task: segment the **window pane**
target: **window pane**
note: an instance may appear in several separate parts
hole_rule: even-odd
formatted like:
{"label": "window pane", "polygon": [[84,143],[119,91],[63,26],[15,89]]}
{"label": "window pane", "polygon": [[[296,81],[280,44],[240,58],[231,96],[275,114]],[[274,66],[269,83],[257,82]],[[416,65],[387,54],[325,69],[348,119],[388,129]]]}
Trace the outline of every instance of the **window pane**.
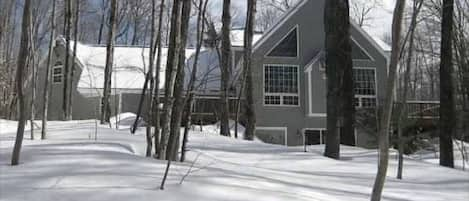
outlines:
{"label": "window pane", "polygon": [[265,96],[265,104],[272,105],[280,105],[280,96]]}
{"label": "window pane", "polygon": [[53,71],[53,75],[61,74],[62,72],[62,68],[54,68]]}
{"label": "window pane", "polygon": [[371,95],[375,96],[376,95],[375,76],[375,70],[373,69],[360,69],[356,68],[353,73],[355,85],[355,94],[358,95]]}
{"label": "window pane", "polygon": [[296,28],[288,34],[272,51],[268,54],[268,56],[277,57],[296,57],[297,55],[297,30]]}
{"label": "window pane", "polygon": [[284,96],[283,99],[283,104],[286,105],[298,105],[298,96]]}
{"label": "window pane", "polygon": [[367,108],[371,108],[376,107],[376,98],[363,98],[361,99],[362,101],[362,107]]}
{"label": "window pane", "polygon": [[53,76],[53,83],[61,83],[62,81],[62,76]]}

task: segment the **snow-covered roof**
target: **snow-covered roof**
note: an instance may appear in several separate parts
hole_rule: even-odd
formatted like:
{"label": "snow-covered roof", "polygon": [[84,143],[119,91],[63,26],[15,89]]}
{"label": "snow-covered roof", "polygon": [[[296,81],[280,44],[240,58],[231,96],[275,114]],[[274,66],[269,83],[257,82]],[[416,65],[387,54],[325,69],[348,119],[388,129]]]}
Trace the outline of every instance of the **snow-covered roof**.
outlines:
{"label": "snow-covered roof", "polygon": [[[237,47],[243,47],[244,45],[244,30],[242,29],[234,29],[232,30],[231,31],[231,40],[232,46]],[[253,39],[252,43],[255,44],[262,36],[262,34],[256,33],[253,35]]]}
{"label": "snow-covered roof", "polygon": [[[119,89],[141,89],[144,83],[145,78],[145,74],[148,70],[149,56],[149,48],[137,47],[130,47],[116,46],[114,49],[113,71],[111,81],[112,88]],[[78,42],[76,55],[78,62],[82,64],[83,69],[78,84],[78,89],[102,89],[104,85],[104,73],[106,58],[106,47],[104,46],[86,45]],[[160,88],[164,87],[167,52],[168,48],[162,48],[160,76]],[[190,58],[194,51],[193,49],[186,49],[186,58]],[[74,41],[71,42],[71,47],[73,47]]]}
{"label": "snow-covered roof", "polygon": [[371,35],[372,39],[378,44],[378,46],[386,52],[390,52],[392,48],[391,47],[390,45],[389,45],[378,37],[373,35]]}
{"label": "snow-covered roof", "polygon": [[[197,62],[197,71],[195,83],[196,90],[199,91],[196,93],[202,93],[208,95],[219,92],[220,87],[221,75],[219,64],[220,64],[218,55],[217,50],[208,48],[201,51]],[[242,71],[242,60],[236,62],[230,76],[230,86],[234,86],[240,75]],[[194,61],[194,57],[191,57],[187,62],[186,69],[185,84],[189,83],[190,78]]]}

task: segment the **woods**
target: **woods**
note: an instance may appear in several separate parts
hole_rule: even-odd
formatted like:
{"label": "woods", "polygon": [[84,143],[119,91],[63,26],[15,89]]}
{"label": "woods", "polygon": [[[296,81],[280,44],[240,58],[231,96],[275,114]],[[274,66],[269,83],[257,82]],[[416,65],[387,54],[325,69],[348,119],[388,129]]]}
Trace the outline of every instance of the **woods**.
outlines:
{"label": "woods", "polygon": [[[469,157],[468,153],[469,127],[469,0],[395,0],[391,2],[352,0],[250,0],[242,1],[220,0],[119,0],[80,1],[64,0],[0,0],[0,139],[7,144],[0,146],[1,158],[12,159],[6,171],[11,172],[23,164],[39,175],[51,175],[43,171],[57,171],[53,178],[84,174],[79,186],[87,186],[96,180],[128,181],[120,177],[139,179],[124,188],[141,188],[147,191],[164,190],[163,197],[181,187],[181,198],[202,191],[208,192],[203,199],[220,198],[210,191],[216,185],[221,186],[219,194],[226,194],[242,200],[253,198],[241,196],[233,187],[283,200],[310,199],[317,195],[324,200],[342,200],[346,197],[362,200],[414,199],[406,194],[396,194],[392,192],[429,191],[428,197],[463,197],[468,180],[457,180],[456,173],[466,174]],[[436,190],[428,177],[419,174],[431,174],[435,181],[444,184],[444,177],[456,193],[450,196],[447,189]],[[267,195],[265,189],[278,190],[278,187],[295,189],[299,197],[274,193]],[[94,160],[100,172],[89,171],[75,172]],[[25,183],[13,184],[10,180],[0,181],[19,189],[31,179],[31,175],[25,175]],[[105,175],[114,168],[107,165],[123,168],[122,174]],[[304,181],[324,176],[324,183]],[[85,160],[54,161],[82,156]],[[390,179],[388,171],[395,171],[397,179]],[[62,164],[78,165],[68,171]],[[38,160],[44,160],[44,168],[38,167]],[[64,184],[57,180],[57,188]],[[116,189],[123,188],[117,181]],[[96,175],[90,179],[88,173]]]}

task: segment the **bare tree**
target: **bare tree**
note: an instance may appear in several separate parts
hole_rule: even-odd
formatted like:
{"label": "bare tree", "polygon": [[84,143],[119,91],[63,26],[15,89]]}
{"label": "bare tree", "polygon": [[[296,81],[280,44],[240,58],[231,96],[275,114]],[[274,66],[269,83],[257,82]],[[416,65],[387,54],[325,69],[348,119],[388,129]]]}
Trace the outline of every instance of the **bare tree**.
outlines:
{"label": "bare tree", "polygon": [[[403,158],[404,146],[406,140],[403,139],[402,133],[407,121],[407,104],[406,104],[410,79],[413,54],[415,50],[414,47],[415,30],[417,25],[417,17],[423,4],[423,0],[413,0],[413,9],[412,13],[411,22],[409,28],[408,50],[404,74],[404,78],[402,90],[403,91],[399,98],[397,112],[396,110],[398,121],[397,119],[398,145],[398,167],[397,178],[402,180],[404,156]],[[403,47],[406,45],[402,45]]]}
{"label": "bare tree", "polygon": [[246,22],[244,36],[244,48],[245,46],[243,61],[244,61],[243,72],[244,74],[246,87],[244,93],[245,93],[246,101],[244,110],[246,115],[247,120],[245,133],[243,138],[249,140],[254,140],[254,135],[256,123],[255,104],[253,91],[254,85],[252,74],[252,47],[254,31],[254,27],[256,12],[256,8],[257,0],[248,0],[248,5]]}
{"label": "bare tree", "polygon": [[[147,143],[146,156],[151,158],[152,146],[152,137],[153,119],[154,118],[152,110],[153,104],[151,103],[153,99],[154,81],[153,72],[156,53],[156,45],[155,41],[156,27],[156,9],[157,5],[155,0],[152,0],[151,8],[151,36],[149,52],[149,68],[147,76],[150,80],[150,88],[149,95],[147,99],[150,106],[150,108],[147,113],[148,121],[146,131],[146,139]],[[144,91],[141,93],[143,94],[145,93],[147,86],[145,83]],[[136,32],[134,35],[132,42],[133,44],[135,38]],[[144,95],[140,99],[143,100]],[[148,82],[148,78],[146,81],[146,83]],[[136,120],[138,120],[138,116]],[[139,103],[142,104],[142,102]]]}
{"label": "bare tree", "polygon": [[259,11],[256,15],[255,27],[260,31],[264,31],[273,26],[282,15],[284,13],[290,9],[296,4],[300,1],[298,0],[259,0],[258,5]]}
{"label": "bare tree", "polygon": [[360,27],[369,26],[370,26],[370,20],[371,22],[374,18],[372,14],[373,10],[377,9],[380,5],[381,7],[381,2],[377,0],[351,0],[350,3],[351,16]]}
{"label": "bare tree", "polygon": [[[177,25],[176,31],[181,32],[177,34],[175,39],[176,44],[173,52],[176,53],[173,59],[175,62],[172,67],[173,72],[172,76],[174,80],[177,77],[184,79],[184,75],[182,74],[184,70],[184,54],[182,57],[181,54],[185,52],[180,50],[185,47],[185,40],[187,39],[184,35],[187,31],[187,27],[190,15],[191,5],[191,0],[182,0],[182,5],[177,5],[176,9],[182,9],[175,12],[173,9],[173,14],[178,14],[175,16],[173,15],[172,17],[177,17],[176,23],[172,23],[171,26]],[[178,117],[178,110],[183,110],[179,108],[169,108],[165,111],[171,111],[171,109],[175,109],[174,114],[170,112],[171,115],[165,114],[165,119],[166,117],[168,122],[171,117],[171,134],[168,141],[166,157],[167,161],[167,165],[162,182],[161,181],[160,189],[163,190],[170,166],[172,161],[177,153],[177,141],[179,141],[180,125],[180,120],[174,119]],[[177,88],[181,87],[172,80],[173,82],[173,88],[171,92],[171,97],[174,96],[178,100],[177,96],[182,96],[177,94],[182,92],[182,90]],[[173,4],[181,4],[181,2],[176,0]],[[163,131],[164,131],[165,126],[169,126],[167,122],[163,126]],[[166,101],[164,107],[167,107]],[[170,107],[173,107],[172,102]],[[165,96],[169,96],[166,93]],[[171,31],[173,31],[173,27]],[[182,65],[179,63],[183,63]],[[180,80],[177,82],[181,82]],[[163,137],[164,132],[162,134]]]}
{"label": "bare tree", "polygon": [[46,139],[47,133],[47,127],[49,100],[50,87],[51,73],[53,53],[53,50],[55,46],[55,40],[56,22],[55,18],[56,4],[56,0],[52,0],[52,8],[50,20],[51,22],[51,26],[49,46],[47,61],[47,64],[45,73],[44,84],[43,98],[42,119],[42,123],[41,138],[42,140]]}
{"label": "bare tree", "polygon": [[398,64],[401,47],[401,35],[402,21],[405,5],[405,0],[397,0],[393,15],[392,32],[392,45],[391,60],[390,60],[388,77],[386,83],[385,99],[384,102],[381,115],[379,121],[378,133],[379,139],[379,156],[378,169],[371,197],[371,201],[380,201],[386,177],[389,155],[389,130],[393,104],[393,100],[397,68]]}
{"label": "bare tree", "polygon": [[231,24],[231,17],[230,10],[231,0],[224,0],[223,3],[222,26],[221,35],[221,63],[220,67],[221,75],[220,98],[220,134],[226,136],[230,136],[229,120],[229,116],[230,112],[228,99],[229,97],[229,83],[231,71],[232,57],[230,36]]}
{"label": "bare tree", "polygon": [[198,61],[203,41],[203,35],[205,28],[205,24],[203,20],[206,10],[208,4],[208,0],[199,0],[198,9],[197,26],[196,30],[197,37],[196,35],[197,40],[196,49],[193,59],[193,63],[191,72],[191,76],[189,81],[185,97],[185,101],[184,105],[185,109],[185,113],[182,121],[184,125],[183,142],[181,148],[181,154],[180,161],[184,163],[186,151],[186,146],[188,142],[189,128],[191,124],[191,117],[193,108],[195,91],[195,82],[197,78],[197,74],[198,68],[197,69]]}
{"label": "bare tree", "polygon": [[439,121],[440,155],[440,166],[454,167],[453,150],[453,136],[455,132],[456,119],[455,106],[453,79],[453,61],[452,63],[453,55],[452,43],[454,20],[453,21],[454,0],[443,0],[443,7],[441,27],[442,32],[441,33],[440,70],[440,117]]}
{"label": "bare tree", "polygon": [[117,4],[117,0],[111,0],[111,10],[110,23],[110,27],[108,35],[106,53],[106,63],[104,75],[105,76],[104,80],[104,84],[103,95],[101,106],[101,115],[100,119],[102,125],[103,124],[109,121],[111,113],[110,103],[111,87],[111,80],[113,64],[114,51],[115,35],[116,28]]}
{"label": "bare tree", "polygon": [[186,45],[188,36],[188,28],[191,10],[192,5],[190,0],[186,0],[183,4],[181,19],[181,26],[180,31],[181,37],[180,41],[181,43],[179,53],[178,66],[175,85],[174,88],[174,99],[173,112],[171,118],[171,124],[167,155],[168,159],[176,161],[178,156],[178,151],[180,139],[180,129],[182,114],[184,108],[185,99],[183,98],[184,82],[185,75]]}
{"label": "bare tree", "polygon": [[11,104],[14,103],[15,98],[14,69],[13,64],[13,44],[15,36],[16,27],[14,22],[16,17],[15,0],[8,0],[0,2],[0,6],[2,7],[2,11],[0,14],[0,87],[2,91],[1,95],[3,97],[0,103],[0,114],[6,118],[11,118],[15,107]]}
{"label": "bare tree", "polygon": [[152,8],[153,6],[148,5],[148,1],[146,0],[131,0],[133,1],[129,1],[129,11],[130,17],[129,17],[132,22],[132,35],[131,44],[133,45],[137,45],[140,41],[139,42],[140,36],[139,32],[140,34],[141,25],[145,23],[144,20],[145,14],[149,11],[148,7]]}
{"label": "bare tree", "polygon": [[162,127],[160,144],[158,152],[159,159],[166,159],[167,146],[170,130],[170,123],[172,110],[174,102],[174,86],[175,84],[178,65],[180,46],[181,45],[180,38],[181,11],[182,5],[182,0],[174,0],[171,17],[171,23],[170,38],[167,57],[166,73],[165,86],[165,94],[163,106],[163,115],[161,121]]}
{"label": "bare tree", "polygon": [[160,76],[162,48],[162,32],[163,20],[164,14],[165,0],[161,0],[159,11],[159,16],[158,29],[156,39],[157,52],[156,65],[156,69],[154,87],[153,99],[151,105],[152,110],[153,122],[155,132],[154,137],[154,145],[155,155],[158,156],[160,152],[159,153],[160,139],[160,108],[159,110],[160,102],[159,96],[160,92],[159,88],[160,82]]}
{"label": "bare tree", "polygon": [[16,89],[18,97],[19,105],[19,118],[17,131],[17,135],[16,137],[12,155],[11,165],[18,165],[20,157],[21,148],[24,135],[24,131],[26,120],[25,102],[24,97],[23,91],[24,77],[24,72],[26,68],[26,61],[28,56],[29,40],[29,32],[31,24],[31,7],[30,9],[31,1],[29,0],[25,0],[23,11],[21,38],[20,48],[19,50],[17,62],[16,81]]}
{"label": "bare tree", "polygon": [[102,39],[104,28],[106,21],[106,15],[108,7],[108,0],[101,0],[100,9],[101,7],[100,14],[100,22],[98,35],[98,39],[97,43],[101,45]]}

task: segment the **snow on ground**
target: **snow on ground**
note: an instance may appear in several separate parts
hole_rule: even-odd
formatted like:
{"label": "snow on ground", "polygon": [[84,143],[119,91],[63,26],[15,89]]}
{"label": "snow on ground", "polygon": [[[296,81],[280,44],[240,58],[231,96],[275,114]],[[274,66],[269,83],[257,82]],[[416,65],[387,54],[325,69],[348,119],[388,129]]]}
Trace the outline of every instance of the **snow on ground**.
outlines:
{"label": "snow on ground", "polygon": [[[454,140],[453,144],[454,162],[455,168],[467,171],[469,171],[469,158],[467,158],[469,155],[469,143],[463,142],[459,140]],[[418,151],[410,156],[410,157],[427,162],[435,164],[439,164],[439,146],[436,142],[431,148]]]}
{"label": "snow on ground", "polygon": [[[166,162],[142,157],[145,147],[144,129],[140,129],[136,135],[129,134],[128,130],[114,130],[106,126],[95,127],[95,121],[50,122],[48,139],[31,141],[26,134],[20,165],[15,167],[9,165],[14,137],[14,122],[1,120],[0,127],[0,200],[10,201],[29,200],[41,201],[58,200],[117,201],[140,200],[193,200],[197,201],[218,200],[258,200],[262,201],[291,200],[343,201],[368,200],[376,171],[377,151],[351,147],[342,147],[342,160],[332,160],[322,156],[323,146],[310,146],[307,153],[303,152],[303,147],[289,147],[265,144],[256,141],[250,142],[208,134],[204,131],[192,131],[190,139],[187,163],[173,163],[165,190],[158,190]],[[391,157],[389,172],[383,196],[384,200],[395,201],[419,200],[426,201],[436,200],[469,201],[469,173],[458,170],[440,167],[433,164],[410,158],[405,161],[404,180],[395,180],[396,166],[395,155]],[[185,181],[179,184],[186,174]]]}

